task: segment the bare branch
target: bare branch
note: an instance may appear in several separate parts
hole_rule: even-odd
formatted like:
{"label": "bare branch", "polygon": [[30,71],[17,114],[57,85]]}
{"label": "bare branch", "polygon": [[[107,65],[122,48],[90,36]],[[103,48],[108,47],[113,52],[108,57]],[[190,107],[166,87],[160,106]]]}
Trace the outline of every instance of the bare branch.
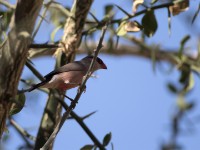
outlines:
{"label": "bare branch", "polygon": [[[11,125],[13,125],[13,126],[19,133],[21,135],[35,142],[36,140],[36,138],[31,135],[19,125],[12,119],[10,117],[9,121],[10,120]],[[32,146],[34,145],[29,145]]]}
{"label": "bare branch", "polygon": [[49,7],[53,1],[53,0],[49,1],[45,6],[46,6],[43,12],[39,22],[38,23],[34,32],[32,36],[32,40],[34,40],[35,37],[38,32],[43,21],[46,15],[47,11]]}

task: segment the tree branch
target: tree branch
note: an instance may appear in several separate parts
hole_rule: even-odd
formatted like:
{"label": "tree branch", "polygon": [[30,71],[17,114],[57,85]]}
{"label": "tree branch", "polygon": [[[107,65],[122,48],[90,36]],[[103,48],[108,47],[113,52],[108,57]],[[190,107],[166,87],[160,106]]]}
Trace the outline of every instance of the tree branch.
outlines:
{"label": "tree branch", "polygon": [[[29,139],[35,142],[36,140],[36,138],[31,135],[25,130],[21,127],[11,118],[9,120],[11,124],[19,133],[21,135],[24,137]],[[34,146],[32,145],[26,140],[25,140],[27,144],[28,145],[32,147]]]}
{"label": "tree branch", "polygon": [[[146,46],[141,47],[141,45],[137,46],[133,45],[134,46],[124,45],[122,44],[117,47],[117,49],[113,47],[110,47],[105,44],[104,43],[104,47],[102,49],[101,53],[111,55],[115,55],[119,56],[124,55],[129,55],[141,57],[149,59],[151,59],[152,52],[151,51],[151,46],[144,45]],[[48,45],[39,44],[37,47],[37,44],[32,47],[36,47],[29,50],[29,57],[32,58],[46,56],[51,56],[55,53],[56,49],[53,47],[58,47],[58,45],[57,44],[53,45]],[[178,63],[176,59],[175,59],[178,54],[178,52],[175,52],[179,49],[163,49],[158,47],[156,52],[155,53],[156,60],[163,61],[165,61],[174,65],[175,65]],[[86,47],[82,45],[77,52],[79,54],[87,54],[88,52],[88,51]],[[196,62],[196,58],[192,57],[188,55],[184,54],[184,57],[188,60],[195,62]],[[95,44],[91,44],[90,46],[89,44],[89,49],[93,49],[95,46]],[[41,46],[41,49],[39,48],[40,49],[37,48]],[[48,47],[48,49],[45,49],[45,47]]]}
{"label": "tree branch", "polygon": [[[95,136],[85,123],[84,123],[82,118],[77,115],[74,111],[71,111],[70,116],[71,114],[71,117],[75,119],[82,128],[90,138],[93,142],[93,143],[99,147],[101,149],[105,148],[103,146]],[[60,104],[61,102],[63,108],[67,111],[69,107],[64,101],[60,101]]]}
{"label": "tree branch", "polygon": [[0,136],[1,136],[3,132],[5,127],[5,123],[8,116],[9,111],[11,104],[12,103],[8,101],[13,97],[17,94],[17,90],[18,84],[23,67],[26,61],[28,49],[28,45],[30,44],[31,40],[31,35],[33,31],[35,23],[42,5],[43,1],[44,0],[28,0],[30,1],[22,0],[18,0],[17,5],[15,11],[14,18],[10,24],[11,24],[11,28],[6,41],[0,49],[0,104]]}
{"label": "tree branch", "polygon": [[0,0],[0,4],[4,5],[4,6],[13,10],[15,9],[15,6],[4,0]]}

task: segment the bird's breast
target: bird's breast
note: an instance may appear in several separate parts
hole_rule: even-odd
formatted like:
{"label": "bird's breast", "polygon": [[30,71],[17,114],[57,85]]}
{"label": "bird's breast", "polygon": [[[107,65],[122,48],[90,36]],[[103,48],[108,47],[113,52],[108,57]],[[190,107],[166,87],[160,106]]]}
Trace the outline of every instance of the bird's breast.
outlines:
{"label": "bird's breast", "polygon": [[59,73],[59,74],[53,76],[51,80],[44,86],[43,87],[51,88],[55,88],[63,90],[67,90],[79,86],[82,81],[83,77],[85,74],[84,72],[80,71],[70,71],[68,72]]}

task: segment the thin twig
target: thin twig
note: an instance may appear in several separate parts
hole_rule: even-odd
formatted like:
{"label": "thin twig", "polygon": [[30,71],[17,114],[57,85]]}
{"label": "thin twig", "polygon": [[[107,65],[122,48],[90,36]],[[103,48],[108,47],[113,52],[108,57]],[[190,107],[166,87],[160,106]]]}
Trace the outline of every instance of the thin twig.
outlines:
{"label": "thin twig", "polygon": [[[18,132],[18,133],[24,137],[29,139],[35,142],[36,140],[36,138],[35,137],[31,135],[19,125],[13,120],[15,119],[10,118],[9,120],[11,124]],[[24,139],[28,146],[34,147],[32,146],[34,145],[31,145],[29,141],[28,142],[26,138],[26,140]]]}
{"label": "thin twig", "polygon": [[31,71],[32,71],[35,76],[37,76],[37,78],[39,78],[42,82],[44,79],[44,77],[31,65],[27,60],[26,65]]}
{"label": "thin twig", "polygon": [[[82,117],[82,118],[77,115],[73,110],[70,114],[72,118],[74,118],[77,122],[82,128],[94,143],[98,148],[103,149],[105,148],[103,146],[100,142],[95,136],[92,132],[83,121],[84,118],[85,120],[85,117]],[[64,109],[67,111],[69,107],[64,101],[59,101]],[[90,113],[92,114],[96,112],[97,111]],[[69,120],[69,117],[68,118]]]}
{"label": "thin twig", "polygon": [[47,43],[43,44],[31,44],[30,43],[29,48],[41,49],[42,48],[57,48],[60,46],[57,44],[50,44]]}
{"label": "thin twig", "polygon": [[13,10],[15,9],[15,6],[4,0],[0,0],[0,4],[4,5],[4,6]]}
{"label": "thin twig", "polygon": [[[100,50],[103,46],[102,45],[103,39],[108,25],[104,26],[106,27],[103,27],[101,36],[99,42],[98,46],[97,47],[94,51],[94,56],[89,68],[86,75],[85,76],[80,87],[79,86],[78,92],[74,100],[74,101],[71,102],[71,104],[67,110],[63,115],[60,121],[56,127],[54,131],[49,138],[45,144],[40,150],[47,150],[48,148],[54,140],[56,136],[62,127],[64,123],[69,116],[72,110],[75,108],[76,104],[79,100],[85,88],[85,85],[91,74],[91,70],[93,69],[94,65],[95,62],[98,54]],[[101,148],[99,149],[106,149],[103,147]]]}
{"label": "thin twig", "polygon": [[50,1],[46,4],[46,8],[44,10],[41,18],[37,25],[37,26],[32,36],[33,41],[35,37],[38,32],[43,21],[46,15],[47,11],[53,0],[52,0]]}

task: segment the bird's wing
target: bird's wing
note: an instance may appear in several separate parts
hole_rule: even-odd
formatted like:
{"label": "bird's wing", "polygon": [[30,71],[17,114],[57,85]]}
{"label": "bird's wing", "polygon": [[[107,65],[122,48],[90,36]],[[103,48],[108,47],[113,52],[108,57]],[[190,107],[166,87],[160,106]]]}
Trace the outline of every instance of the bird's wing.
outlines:
{"label": "bird's wing", "polygon": [[86,70],[87,72],[86,66],[85,68],[85,64],[84,66],[80,61],[74,61],[76,62],[69,63],[55,70],[44,76],[44,77],[46,80],[50,80],[54,75],[65,72],[74,71],[84,71]]}

